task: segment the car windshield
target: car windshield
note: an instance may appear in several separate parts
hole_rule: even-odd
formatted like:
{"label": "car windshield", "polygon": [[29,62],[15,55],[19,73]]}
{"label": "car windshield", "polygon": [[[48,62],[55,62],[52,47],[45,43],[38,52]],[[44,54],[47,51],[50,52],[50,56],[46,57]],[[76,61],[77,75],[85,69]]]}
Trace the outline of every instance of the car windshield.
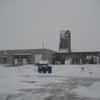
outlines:
{"label": "car windshield", "polygon": [[47,65],[42,65],[43,67],[47,67]]}

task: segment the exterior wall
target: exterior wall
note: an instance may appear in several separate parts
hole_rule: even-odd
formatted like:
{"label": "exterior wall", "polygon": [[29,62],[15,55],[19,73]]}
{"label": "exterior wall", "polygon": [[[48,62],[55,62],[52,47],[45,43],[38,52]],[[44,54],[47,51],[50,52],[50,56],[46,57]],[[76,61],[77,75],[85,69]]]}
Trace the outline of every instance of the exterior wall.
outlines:
{"label": "exterior wall", "polygon": [[0,57],[0,63],[2,64],[6,64],[7,62],[7,57]]}
{"label": "exterior wall", "polygon": [[9,55],[7,58],[8,60],[7,59],[7,64],[8,64],[12,65],[13,63],[13,57]]}
{"label": "exterior wall", "polygon": [[[73,52],[69,53],[56,53],[54,54],[53,63],[54,65],[57,61],[58,62],[61,64],[65,64],[66,60],[70,60],[70,64],[100,64],[100,52]],[[87,56],[91,56],[93,58],[88,60],[87,57]]]}
{"label": "exterior wall", "polygon": [[[86,63],[95,64],[100,64],[100,52],[78,52],[62,53],[58,53],[43,49],[39,49],[35,50],[34,49],[32,50],[10,50],[6,51],[6,54],[5,51],[0,52],[0,63],[3,64],[8,64],[13,65],[14,63],[14,59],[17,58],[18,58],[19,64],[23,64],[23,60],[25,57],[28,61],[28,64],[34,64],[35,62],[35,55],[40,54],[42,55],[42,60],[49,60],[47,61],[51,64],[59,63],[60,64],[65,64],[66,61],[70,60],[70,64],[88,64]],[[89,56],[93,56],[97,58],[93,60],[94,59],[88,60],[87,57]]]}
{"label": "exterior wall", "polygon": [[35,62],[35,55],[37,55],[41,54],[42,56],[42,58],[40,59],[44,60],[48,60],[49,63],[52,63],[52,55],[54,52],[54,51],[46,49],[31,49],[33,50],[29,49],[30,50],[6,50],[6,54],[5,51],[0,51],[0,63],[2,64],[6,63],[7,64],[14,65],[15,61],[16,58],[18,60],[18,64],[20,65],[23,64],[23,59],[26,59],[27,60],[29,64],[34,64]]}
{"label": "exterior wall", "polygon": [[41,54],[35,54],[34,57],[34,63],[37,63],[41,61],[42,60],[42,56],[44,55]]}

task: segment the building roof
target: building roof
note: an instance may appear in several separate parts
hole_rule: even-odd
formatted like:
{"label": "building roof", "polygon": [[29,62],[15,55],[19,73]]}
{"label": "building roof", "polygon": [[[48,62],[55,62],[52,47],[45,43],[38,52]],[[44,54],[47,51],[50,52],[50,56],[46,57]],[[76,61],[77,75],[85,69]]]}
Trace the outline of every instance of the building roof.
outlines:
{"label": "building roof", "polygon": [[73,54],[78,55],[76,54],[80,55],[83,54],[81,55],[90,54],[88,55],[96,54],[100,54],[100,51],[87,51],[83,52],[84,51],[80,52],[57,52],[54,54],[60,54],[58,55],[62,54],[65,55],[63,54],[68,55]]}
{"label": "building roof", "polygon": [[[39,53],[37,54],[42,53],[50,54],[57,53],[55,51],[48,49],[17,49],[15,50],[2,50],[0,51],[0,55],[29,55],[36,54]],[[5,54],[5,52],[6,52],[6,53]]]}

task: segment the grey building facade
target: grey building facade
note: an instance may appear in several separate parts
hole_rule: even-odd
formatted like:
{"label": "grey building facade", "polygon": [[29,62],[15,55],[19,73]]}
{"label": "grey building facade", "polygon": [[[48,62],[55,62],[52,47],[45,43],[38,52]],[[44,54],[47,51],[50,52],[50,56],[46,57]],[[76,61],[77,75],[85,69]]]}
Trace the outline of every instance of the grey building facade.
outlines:
{"label": "grey building facade", "polygon": [[86,52],[72,52],[71,49],[71,33],[68,29],[67,31],[62,31],[60,34],[60,40],[59,47],[59,51],[54,54],[53,63],[54,64],[100,64],[100,51],[92,51],[88,52],[90,51]]}
{"label": "grey building facade", "polygon": [[61,32],[60,37],[59,47],[59,51],[58,52],[56,51],[51,50],[47,49],[34,49],[12,50],[1,50],[0,53],[0,63],[2,64],[19,65],[29,64],[33,64],[37,63],[42,60],[48,61],[49,64],[100,64],[100,51],[80,52],[72,52],[71,49],[71,34],[69,30]]}
{"label": "grey building facade", "polygon": [[60,53],[58,52],[54,54],[53,63],[54,64],[100,64],[100,51],[92,51],[88,52],[76,52],[64,53]]}
{"label": "grey building facade", "polygon": [[34,64],[40,61],[41,60],[47,60],[49,64],[50,62],[50,65],[53,61],[52,62],[53,58],[53,54],[56,53],[52,50],[44,49],[30,49],[26,50],[4,50],[0,51],[0,63],[3,64],[7,64],[14,65],[19,64],[17,65],[30,64]]}

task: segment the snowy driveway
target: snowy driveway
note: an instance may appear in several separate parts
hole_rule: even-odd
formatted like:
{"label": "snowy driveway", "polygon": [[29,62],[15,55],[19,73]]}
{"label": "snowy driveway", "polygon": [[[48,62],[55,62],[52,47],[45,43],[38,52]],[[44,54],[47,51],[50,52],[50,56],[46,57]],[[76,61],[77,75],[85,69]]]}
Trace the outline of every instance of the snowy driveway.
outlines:
{"label": "snowy driveway", "polygon": [[[53,66],[53,72],[50,76],[50,74],[45,74],[45,75],[37,73],[37,67],[36,67],[32,65],[28,65],[16,67],[3,67],[1,64],[0,66],[0,100],[67,100],[65,99],[72,100],[77,100],[81,98],[85,100],[91,100],[95,98],[95,100],[98,99],[96,100],[100,99],[99,92],[100,94],[100,69],[100,65],[79,65],[71,65]],[[85,70],[83,71],[82,72],[80,67],[85,67]],[[94,73],[89,73],[92,72]]]}

